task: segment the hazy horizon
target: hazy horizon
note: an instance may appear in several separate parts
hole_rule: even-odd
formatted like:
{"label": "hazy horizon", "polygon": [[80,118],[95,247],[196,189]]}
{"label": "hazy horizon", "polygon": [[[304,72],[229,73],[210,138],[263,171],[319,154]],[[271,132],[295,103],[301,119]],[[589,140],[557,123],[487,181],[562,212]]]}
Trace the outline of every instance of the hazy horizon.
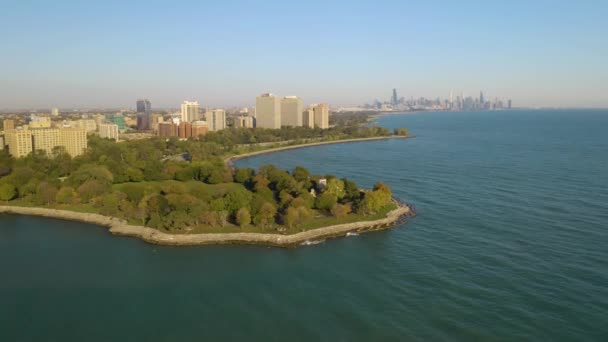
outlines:
{"label": "hazy horizon", "polygon": [[433,1],[413,4],[391,1],[326,3],[318,1],[295,4],[272,1],[253,3],[226,1],[212,4],[180,1],[170,3],[105,1],[101,3],[24,1],[5,5],[0,16],[0,34],[4,53],[0,55],[0,109],[51,108],[133,108],[137,98],[149,98],[154,108],[176,108],[183,100],[198,100],[204,107],[251,106],[259,94],[265,92],[302,97],[306,103],[327,102],[333,105],[360,105],[377,99],[388,100],[394,87],[402,97],[448,98],[450,93],[477,96],[483,91],[486,98],[512,99],[514,107],[608,107],[608,68],[604,66],[608,53],[608,45],[603,43],[608,30],[604,19],[608,13],[608,4],[598,1],[587,1],[569,5],[540,0],[533,4],[517,1],[501,4],[473,1],[448,4]]}

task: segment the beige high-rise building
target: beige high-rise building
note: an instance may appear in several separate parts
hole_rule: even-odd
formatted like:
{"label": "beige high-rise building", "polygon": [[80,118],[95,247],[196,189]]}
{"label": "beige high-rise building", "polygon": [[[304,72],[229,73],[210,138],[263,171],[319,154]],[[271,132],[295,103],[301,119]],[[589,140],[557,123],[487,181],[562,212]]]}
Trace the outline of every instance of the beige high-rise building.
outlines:
{"label": "beige high-rise building", "polygon": [[261,128],[266,128],[277,129],[281,128],[281,102],[280,98],[268,93],[260,95],[256,99],[256,127]]}
{"label": "beige high-rise building", "polygon": [[105,115],[101,114],[97,114],[95,115],[94,116],[94,120],[97,128],[99,131],[100,125],[104,123],[106,119]]}
{"label": "beige high-rise building", "polygon": [[200,106],[198,102],[194,101],[195,102],[184,101],[181,106],[181,121],[184,122],[192,122],[198,120],[199,120],[200,112]]}
{"label": "beige high-rise building", "polygon": [[235,118],[235,127],[238,128],[253,128],[253,117],[249,116],[239,116]]}
{"label": "beige high-rise building", "polygon": [[41,150],[46,152],[48,156],[51,155],[54,148],[61,145],[60,138],[60,129],[56,128],[41,128],[37,129],[31,129],[32,139],[32,150],[35,151]]}
{"label": "beige high-rise building", "polygon": [[303,102],[299,97],[295,96],[285,96],[281,102],[281,126],[291,126],[295,127],[302,126],[302,122]]}
{"label": "beige high-rise building", "polygon": [[5,131],[13,129],[15,129],[15,121],[11,119],[5,119],[3,122],[3,128]]}
{"label": "beige high-rise building", "polygon": [[119,132],[118,125],[111,123],[101,123],[99,126],[99,134],[101,138],[105,138],[110,139],[117,141],[118,141],[119,137]]}
{"label": "beige high-rise building", "polygon": [[313,106],[314,114],[314,122],[315,126],[321,128],[321,129],[325,129],[329,128],[329,108],[327,104],[318,104]]}
{"label": "beige high-rise building", "polygon": [[57,108],[52,108],[51,113],[52,116],[58,116],[59,114],[59,109]]}
{"label": "beige high-rise building", "polygon": [[18,158],[26,156],[32,151],[32,132],[28,130],[18,129],[12,129],[5,132],[6,145],[7,145],[9,154],[14,157]]}
{"label": "beige high-rise building", "polygon": [[304,127],[313,128],[315,127],[314,116],[314,110],[312,107],[308,107],[310,108],[305,109],[302,116],[303,124]]}
{"label": "beige high-rise building", "polygon": [[73,157],[83,154],[87,147],[87,133],[85,129],[81,128],[63,128],[59,130],[60,144],[65,147],[66,152]]}
{"label": "beige high-rise building", "polygon": [[158,127],[159,123],[163,122],[164,120],[162,115],[158,114],[152,114],[151,118],[151,122],[150,125],[152,130],[156,132],[158,132]]}
{"label": "beige high-rise building", "polygon": [[207,112],[205,116],[206,116],[206,120],[208,124],[209,131],[218,131],[226,128],[226,117],[225,110],[221,109],[214,109]]}

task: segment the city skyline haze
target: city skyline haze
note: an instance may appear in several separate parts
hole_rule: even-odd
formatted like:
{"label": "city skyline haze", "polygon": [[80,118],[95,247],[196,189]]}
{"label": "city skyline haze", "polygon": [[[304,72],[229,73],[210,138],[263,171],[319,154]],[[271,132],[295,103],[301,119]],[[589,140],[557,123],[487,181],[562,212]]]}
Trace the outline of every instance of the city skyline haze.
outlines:
{"label": "city skyline haze", "polygon": [[606,43],[608,3],[602,1],[558,2],[545,1],[496,3],[478,1],[440,2],[371,1],[335,2],[310,1],[303,3],[230,1],[214,2],[176,1],[169,3],[157,1],[128,1],[81,2],[65,1],[22,1],[5,4],[0,15],[0,38],[4,46],[0,59],[0,109],[52,108],[133,108],[137,98],[149,98],[155,108],[178,108],[184,100],[191,99],[209,107],[252,106],[260,93],[272,92],[280,96],[297,95],[307,104],[316,103],[351,106],[369,103],[375,99],[390,101],[393,87],[404,97],[448,98],[450,93],[477,96],[481,90],[487,98],[512,99],[515,107],[608,107],[608,47]]}

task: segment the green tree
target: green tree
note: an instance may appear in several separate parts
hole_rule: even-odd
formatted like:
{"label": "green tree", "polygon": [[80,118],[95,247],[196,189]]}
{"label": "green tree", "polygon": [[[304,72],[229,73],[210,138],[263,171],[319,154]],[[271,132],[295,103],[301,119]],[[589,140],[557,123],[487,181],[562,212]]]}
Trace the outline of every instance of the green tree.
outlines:
{"label": "green tree", "polygon": [[57,193],[56,198],[56,202],[60,204],[76,204],[78,201],[78,195],[73,187],[65,186],[61,187]]}
{"label": "green tree", "polygon": [[129,182],[142,182],[144,179],[144,175],[142,171],[138,169],[133,167],[129,167],[126,171],[126,174]]}
{"label": "green tree", "polygon": [[235,181],[242,184],[246,184],[248,182],[253,178],[254,174],[254,173],[253,169],[249,168],[240,168],[236,170],[234,177]]}
{"label": "green tree", "polygon": [[271,203],[265,202],[261,207],[257,214],[254,218],[254,223],[259,226],[263,227],[267,227],[274,223],[274,218],[277,211],[275,206]]}
{"label": "green tree", "polygon": [[229,211],[230,215],[235,215],[238,210],[242,208],[250,208],[253,197],[253,194],[249,191],[243,188],[237,188],[227,194],[225,198],[225,208]]}
{"label": "green tree", "polygon": [[315,205],[318,209],[329,211],[332,209],[337,202],[337,199],[335,195],[330,193],[324,192],[322,194],[317,197]]}
{"label": "green tree", "polygon": [[332,178],[328,180],[327,184],[328,185],[324,188],[323,193],[327,193],[332,195],[336,197],[338,200],[343,198],[346,194],[344,181],[341,180],[336,178]]}
{"label": "green tree", "polygon": [[285,225],[289,228],[292,228],[296,226],[299,222],[300,217],[299,216],[299,210],[293,207],[288,207],[290,208],[287,208],[283,216],[283,220]]}
{"label": "green tree", "polygon": [[0,200],[5,201],[7,202],[16,198],[18,194],[17,191],[16,187],[12,184],[8,183],[2,183],[4,184],[0,184]]}
{"label": "green tree", "polygon": [[296,166],[292,172],[293,176],[294,179],[299,182],[306,182],[310,179],[311,175],[309,171],[305,168],[300,166]]}
{"label": "green tree", "polygon": [[251,215],[248,208],[243,207],[238,210],[236,216],[236,221],[238,225],[242,228],[250,224],[251,222]]}

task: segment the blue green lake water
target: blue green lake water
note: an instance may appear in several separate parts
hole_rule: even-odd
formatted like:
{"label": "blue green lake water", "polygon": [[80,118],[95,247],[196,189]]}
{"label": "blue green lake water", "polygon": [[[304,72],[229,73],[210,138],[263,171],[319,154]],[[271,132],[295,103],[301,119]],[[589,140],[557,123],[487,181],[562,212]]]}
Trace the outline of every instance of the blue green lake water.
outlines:
{"label": "blue green lake water", "polygon": [[248,246],[163,247],[146,244],[138,240],[111,236],[104,228],[73,222],[7,215],[0,216],[0,341],[39,340],[49,341],[142,340],[156,341],[237,339],[258,340],[323,340],[356,341],[399,340],[608,341],[608,111],[590,110],[393,114],[377,120],[384,127],[408,127],[417,137],[413,139],[341,144],[287,151],[239,161],[238,166],[256,167],[269,162],[288,169],[300,164],[317,173],[329,173],[353,179],[366,188],[381,179],[393,189],[396,196],[417,206],[419,215],[404,226],[391,230],[338,239],[296,250]]}

